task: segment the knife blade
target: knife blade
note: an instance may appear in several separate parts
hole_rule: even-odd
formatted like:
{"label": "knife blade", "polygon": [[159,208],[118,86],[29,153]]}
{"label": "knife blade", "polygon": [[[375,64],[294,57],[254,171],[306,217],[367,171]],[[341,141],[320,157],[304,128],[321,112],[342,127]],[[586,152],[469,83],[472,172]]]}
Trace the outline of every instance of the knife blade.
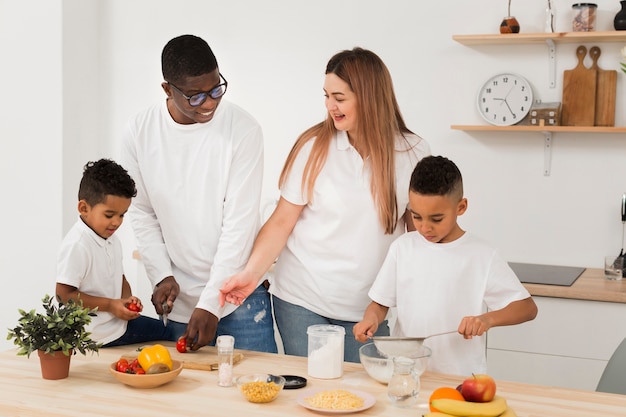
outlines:
{"label": "knife blade", "polygon": [[167,303],[167,301],[166,301],[162,303],[162,309],[163,313],[161,314],[161,318],[165,327],[166,327],[168,322],[169,306]]}

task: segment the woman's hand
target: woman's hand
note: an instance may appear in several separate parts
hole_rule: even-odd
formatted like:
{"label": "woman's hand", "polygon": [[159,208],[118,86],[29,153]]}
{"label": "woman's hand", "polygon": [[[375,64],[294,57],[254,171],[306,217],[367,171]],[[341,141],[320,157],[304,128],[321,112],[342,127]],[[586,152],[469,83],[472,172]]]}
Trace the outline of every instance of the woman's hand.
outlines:
{"label": "woman's hand", "polygon": [[259,279],[255,277],[255,275],[248,273],[245,270],[232,276],[224,282],[220,290],[219,298],[220,304],[223,308],[225,301],[235,305],[241,305],[245,300],[257,287],[259,283]]}

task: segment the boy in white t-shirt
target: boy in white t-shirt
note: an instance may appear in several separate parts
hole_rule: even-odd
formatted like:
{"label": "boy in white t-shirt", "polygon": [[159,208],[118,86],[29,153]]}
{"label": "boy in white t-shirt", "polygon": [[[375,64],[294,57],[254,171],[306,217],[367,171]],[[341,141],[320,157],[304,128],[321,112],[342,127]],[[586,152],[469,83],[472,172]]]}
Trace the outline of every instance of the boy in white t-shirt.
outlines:
{"label": "boy in white t-shirt", "polygon": [[123,273],[122,252],[121,243],[114,233],[119,228],[136,192],[135,183],[124,168],[113,161],[105,159],[94,162],[90,162],[85,165],[78,193],[78,205],[79,219],[65,237],[59,250],[56,279],[56,295],[65,303],[69,299],[82,300],[84,306],[98,309],[88,328],[93,339],[104,344],[105,347],[167,339],[166,328],[160,320],[140,315],[142,304],[138,298],[132,295],[131,288]]}
{"label": "boy in white t-shirt", "polygon": [[492,327],[517,324],[534,319],[538,310],[533,300],[509,266],[494,249],[475,236],[461,229],[456,219],[467,210],[467,200],[463,195],[462,175],[456,165],[445,157],[429,156],[419,162],[412,173],[409,196],[409,209],[417,231],[402,235],[392,243],[385,260],[368,294],[372,301],[364,314],[363,320],[354,326],[353,332],[357,340],[364,342],[376,332],[378,326],[385,318],[389,307],[397,307],[397,321],[393,329],[393,336],[421,337],[457,329],[458,333],[429,338],[424,343],[432,349],[429,370],[437,372],[462,375],[486,372],[485,338],[484,333]]}

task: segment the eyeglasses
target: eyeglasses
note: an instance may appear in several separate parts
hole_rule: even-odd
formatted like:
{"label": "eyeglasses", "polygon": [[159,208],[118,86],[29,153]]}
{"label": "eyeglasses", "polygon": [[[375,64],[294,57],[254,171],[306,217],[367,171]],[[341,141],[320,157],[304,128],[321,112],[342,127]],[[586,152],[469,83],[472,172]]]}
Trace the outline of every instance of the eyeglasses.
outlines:
{"label": "eyeglasses", "polygon": [[220,78],[224,82],[219,84],[207,92],[203,92],[188,96],[181,90],[172,83],[168,81],[168,84],[176,90],[180,94],[189,102],[190,106],[195,107],[202,105],[209,97],[216,100],[223,96],[227,89],[228,83],[222,75],[223,74],[219,73]]}

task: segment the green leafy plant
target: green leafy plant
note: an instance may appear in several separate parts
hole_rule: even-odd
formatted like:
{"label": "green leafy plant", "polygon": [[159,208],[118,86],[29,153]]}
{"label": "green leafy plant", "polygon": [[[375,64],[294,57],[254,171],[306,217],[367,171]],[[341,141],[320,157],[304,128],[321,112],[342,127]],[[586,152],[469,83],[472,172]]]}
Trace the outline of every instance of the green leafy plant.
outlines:
{"label": "green leafy plant", "polygon": [[57,299],[58,303],[54,303],[52,298],[47,293],[42,300],[45,314],[37,313],[34,309],[27,312],[21,309],[18,310],[21,316],[16,327],[9,329],[7,340],[14,339],[14,344],[20,347],[17,354],[29,356],[34,351],[40,350],[50,353],[54,351],[62,351],[67,357],[70,353],[70,349],[74,349],[74,355],[78,351],[85,355],[87,351],[97,352],[102,345],[91,339],[91,333],[86,331],[86,327],[91,321],[97,310],[84,307],[81,299],[78,303],[70,299],[66,304]]}
{"label": "green leafy plant", "polygon": [[[621,52],[622,58],[624,60],[626,60],[626,46],[622,48],[620,52]],[[620,62],[620,64],[622,72],[626,73],[626,63],[622,62]]]}

